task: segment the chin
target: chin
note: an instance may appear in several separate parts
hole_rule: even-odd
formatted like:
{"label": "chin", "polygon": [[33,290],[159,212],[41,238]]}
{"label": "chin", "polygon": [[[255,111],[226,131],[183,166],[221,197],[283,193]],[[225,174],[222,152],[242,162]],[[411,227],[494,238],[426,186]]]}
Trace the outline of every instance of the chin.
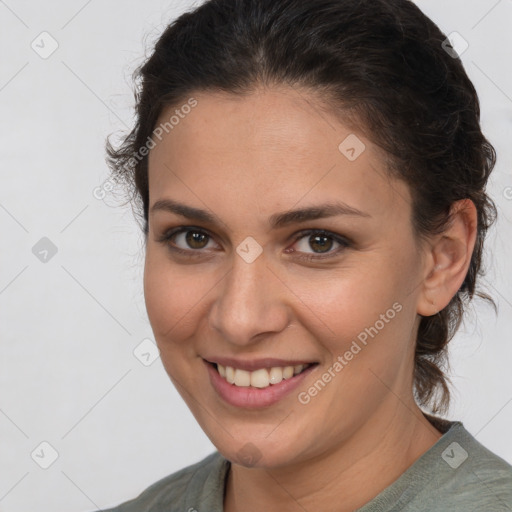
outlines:
{"label": "chin", "polygon": [[226,434],[221,441],[215,436],[210,436],[210,438],[217,449],[224,457],[233,463],[249,468],[263,468],[268,469],[286,466],[296,461],[297,457],[297,450],[290,441],[292,437],[286,436],[273,439],[265,438],[264,435],[254,436],[247,435],[234,437],[233,438]]}

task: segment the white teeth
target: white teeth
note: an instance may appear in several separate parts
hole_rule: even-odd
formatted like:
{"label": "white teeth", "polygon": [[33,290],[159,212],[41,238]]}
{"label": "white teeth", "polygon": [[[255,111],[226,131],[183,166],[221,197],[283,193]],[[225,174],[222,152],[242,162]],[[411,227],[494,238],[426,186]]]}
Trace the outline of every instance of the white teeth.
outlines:
{"label": "white teeth", "polygon": [[235,372],[234,368],[230,367],[226,367],[225,370],[226,376],[226,380],[231,384],[233,384],[235,381]]}
{"label": "white teeth", "polygon": [[271,385],[279,384],[284,379],[289,379],[303,371],[308,365],[300,365],[281,367],[273,367],[269,369],[264,368],[251,372],[227,366],[227,368],[217,363],[217,368],[220,375],[230,383],[240,387],[248,387],[265,388]]}
{"label": "white teeth", "polygon": [[234,383],[236,386],[243,387],[247,387],[251,385],[251,373],[247,371],[239,369],[236,369],[235,372]]}
{"label": "white teeth", "polygon": [[252,387],[263,388],[268,387],[270,383],[269,380],[269,375],[267,369],[261,369],[255,371],[251,373],[250,379],[250,383]]}
{"label": "white teeth", "polygon": [[274,385],[280,383],[283,379],[283,373],[282,368],[278,367],[272,367],[270,371],[270,383]]}
{"label": "white teeth", "polygon": [[288,366],[283,368],[283,379],[288,379],[292,377],[293,377],[294,371],[294,367],[292,366]]}

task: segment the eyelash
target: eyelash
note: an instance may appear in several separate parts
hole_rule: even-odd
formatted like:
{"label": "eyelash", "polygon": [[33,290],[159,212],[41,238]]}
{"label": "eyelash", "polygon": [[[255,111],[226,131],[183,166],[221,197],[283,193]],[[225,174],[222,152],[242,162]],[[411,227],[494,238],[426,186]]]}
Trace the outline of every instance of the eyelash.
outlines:
{"label": "eyelash", "polygon": [[[306,236],[321,235],[331,239],[340,244],[341,247],[334,251],[323,254],[319,253],[307,254],[309,255],[300,254],[296,256],[299,259],[308,262],[322,260],[334,257],[338,255],[344,250],[352,246],[352,241],[335,233],[321,229],[309,229],[300,231],[294,235],[294,245],[300,240]],[[180,226],[164,233],[157,241],[166,245],[172,252],[189,257],[200,257],[204,256],[202,250],[196,249],[184,250],[171,244],[172,238],[182,233],[195,232],[206,235],[211,239],[214,238],[204,229],[191,226]]]}

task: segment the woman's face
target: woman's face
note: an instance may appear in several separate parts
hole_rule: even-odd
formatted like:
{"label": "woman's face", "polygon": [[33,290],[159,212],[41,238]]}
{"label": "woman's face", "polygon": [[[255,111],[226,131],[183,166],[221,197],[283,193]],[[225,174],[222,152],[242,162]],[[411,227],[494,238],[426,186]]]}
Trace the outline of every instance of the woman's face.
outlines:
{"label": "woman's face", "polygon": [[[144,282],[147,310],[164,367],[204,431],[224,456],[241,464],[270,467],[304,461],[326,454],[359,432],[386,428],[400,404],[413,407],[412,388],[414,344],[418,321],[417,309],[424,268],[422,254],[413,235],[409,187],[386,174],[382,153],[366,137],[347,128],[318,105],[309,93],[283,87],[260,90],[244,97],[210,92],[193,95],[197,103],[193,108],[169,109],[159,118],[162,124],[177,116],[160,137],[149,156],[149,223]],[[284,213],[305,210],[302,214]]]}

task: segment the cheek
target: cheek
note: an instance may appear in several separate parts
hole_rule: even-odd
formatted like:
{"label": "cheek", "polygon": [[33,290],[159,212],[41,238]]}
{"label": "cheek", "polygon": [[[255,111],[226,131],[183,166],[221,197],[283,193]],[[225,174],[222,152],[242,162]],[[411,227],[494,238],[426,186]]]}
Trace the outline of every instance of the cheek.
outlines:
{"label": "cheek", "polygon": [[192,266],[187,268],[173,265],[163,256],[148,248],[147,252],[144,271],[144,293],[147,312],[157,343],[162,346],[166,344],[173,344],[185,339],[192,334],[192,330],[197,326],[197,312],[201,307],[201,299],[204,299],[208,290],[197,276],[193,274]]}
{"label": "cheek", "polygon": [[312,280],[296,280],[290,287],[297,290],[307,308],[302,308],[303,315],[299,322],[306,326],[327,349],[333,360],[351,350],[358,353],[353,359],[365,365],[376,364],[380,367],[383,362],[389,362],[398,353],[402,353],[409,342],[414,320],[414,307],[415,293],[410,293],[414,279],[414,269],[416,265],[411,258],[369,258],[366,264],[343,269],[328,276]]}
{"label": "cheek", "polygon": [[[396,275],[373,272],[369,270],[363,273],[348,274],[318,289],[311,287],[307,304],[310,308],[307,328],[326,352],[322,372],[317,378],[332,381],[326,393],[322,392],[315,403],[318,410],[323,409],[329,404],[342,415],[350,418],[354,407],[360,407],[360,413],[375,410],[397,378],[407,379],[409,374],[408,366],[411,358],[413,345],[411,335],[415,315],[411,303],[405,299]],[[300,390],[307,393],[317,392],[311,388]],[[305,325],[305,317],[300,320]]]}
{"label": "cheek", "polygon": [[337,335],[345,337],[357,334],[357,330],[363,328],[379,319],[379,315],[386,312],[397,299],[399,292],[389,272],[379,271],[376,265],[371,268],[363,269],[359,268],[346,269],[313,279],[301,279],[289,284],[291,289],[296,290],[306,306],[312,320],[317,319],[316,324],[321,323],[331,335]]}

